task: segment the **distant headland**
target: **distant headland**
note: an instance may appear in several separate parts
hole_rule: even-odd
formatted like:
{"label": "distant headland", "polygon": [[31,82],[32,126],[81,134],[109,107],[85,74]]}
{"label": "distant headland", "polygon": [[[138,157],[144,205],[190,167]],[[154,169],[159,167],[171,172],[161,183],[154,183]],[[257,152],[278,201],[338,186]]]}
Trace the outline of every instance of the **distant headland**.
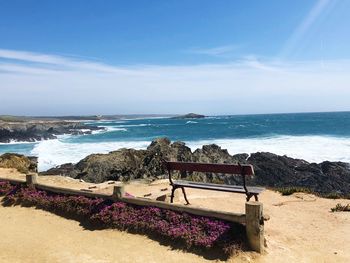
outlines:
{"label": "distant headland", "polygon": [[171,118],[176,119],[195,119],[204,118],[207,116],[193,113],[188,113],[188,114],[177,116]]}

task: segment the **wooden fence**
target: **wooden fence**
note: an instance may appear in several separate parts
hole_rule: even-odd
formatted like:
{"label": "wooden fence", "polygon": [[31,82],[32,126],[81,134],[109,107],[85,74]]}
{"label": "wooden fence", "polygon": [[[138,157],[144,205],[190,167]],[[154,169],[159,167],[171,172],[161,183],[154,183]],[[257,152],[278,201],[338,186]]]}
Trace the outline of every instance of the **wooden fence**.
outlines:
{"label": "wooden fence", "polygon": [[188,206],[177,204],[172,204],[165,202],[136,197],[129,197],[124,194],[124,186],[122,185],[114,186],[113,193],[112,195],[91,192],[47,185],[38,183],[37,179],[38,175],[35,173],[30,173],[26,175],[26,180],[3,178],[0,177],[0,181],[8,181],[13,184],[26,184],[29,186],[42,190],[60,194],[85,196],[88,197],[95,197],[113,200],[141,206],[151,206],[180,212],[184,212],[195,215],[215,218],[245,225],[246,229],[247,239],[252,250],[261,253],[264,249],[264,230],[263,207],[263,203],[251,201],[245,203],[245,213],[234,213],[202,208]]}

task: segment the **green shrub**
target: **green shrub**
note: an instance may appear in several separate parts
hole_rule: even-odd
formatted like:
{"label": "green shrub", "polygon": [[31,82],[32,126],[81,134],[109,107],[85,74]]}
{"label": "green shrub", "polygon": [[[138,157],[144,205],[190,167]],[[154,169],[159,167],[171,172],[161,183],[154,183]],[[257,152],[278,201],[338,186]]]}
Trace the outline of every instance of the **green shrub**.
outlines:
{"label": "green shrub", "polygon": [[275,189],[283,195],[283,196],[287,196],[297,192],[310,193],[311,193],[311,190],[307,188],[303,187],[282,187]]}
{"label": "green shrub", "polygon": [[341,194],[334,192],[329,193],[320,195],[325,198],[334,199],[339,199],[343,197]]}
{"label": "green shrub", "polygon": [[331,208],[331,212],[341,212],[345,211],[350,212],[350,204],[344,205],[343,205],[339,203],[333,208]]}

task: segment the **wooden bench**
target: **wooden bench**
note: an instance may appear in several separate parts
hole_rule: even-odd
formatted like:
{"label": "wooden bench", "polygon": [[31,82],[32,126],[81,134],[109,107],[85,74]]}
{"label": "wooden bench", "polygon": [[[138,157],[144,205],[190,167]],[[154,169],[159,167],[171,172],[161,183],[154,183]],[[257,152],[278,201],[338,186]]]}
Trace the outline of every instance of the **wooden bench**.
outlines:
{"label": "wooden bench", "polygon": [[[173,203],[174,193],[176,189],[181,188],[185,199],[186,203],[189,204],[189,202],[186,195],[185,188],[191,188],[209,190],[228,192],[244,194],[246,195],[246,199],[248,202],[253,195],[256,201],[258,201],[258,195],[265,189],[258,187],[250,187],[246,186],[246,176],[250,176],[254,175],[253,166],[248,164],[220,164],[200,163],[176,162],[164,161],[164,165],[167,171],[168,171],[170,184],[172,186],[171,199],[171,203]],[[242,186],[234,185],[217,184],[188,181],[180,180],[172,180],[172,171],[190,172],[216,173],[238,175],[242,177],[243,184]]]}

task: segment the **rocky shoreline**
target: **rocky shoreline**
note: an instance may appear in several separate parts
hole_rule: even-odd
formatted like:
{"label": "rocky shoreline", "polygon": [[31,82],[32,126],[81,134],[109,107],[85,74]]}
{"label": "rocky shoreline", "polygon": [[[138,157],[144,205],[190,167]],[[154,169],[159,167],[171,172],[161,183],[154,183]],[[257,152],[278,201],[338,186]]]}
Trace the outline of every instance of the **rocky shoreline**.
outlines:
{"label": "rocky shoreline", "polygon": [[[248,185],[256,185],[274,188],[293,187],[301,187],[324,196],[329,196],[350,197],[350,164],[341,162],[331,162],[327,161],[320,163],[310,163],[304,160],[291,158],[286,156],[280,156],[272,153],[264,152],[251,153],[250,157],[247,153],[231,155],[224,149],[214,144],[209,145],[205,145],[200,149],[193,151],[182,142],[175,142],[171,143],[167,138],[160,138],[153,141],[146,150],[122,149],[105,154],[93,154],[88,156],[75,164],[69,163],[50,169],[42,174],[47,175],[51,174],[56,175],[60,174],[83,180],[89,182],[100,183],[109,180],[116,180],[125,181],[142,178],[155,179],[166,178],[167,176],[162,163],[162,159],[192,162],[227,163],[249,163],[253,165],[255,170],[255,176],[248,181]],[[240,177],[228,175],[195,173],[190,174],[178,174],[178,177],[190,180],[219,183],[232,184],[241,184]]]}
{"label": "rocky shoreline", "polygon": [[92,131],[103,130],[104,128],[96,126],[91,125],[87,125],[83,123],[79,122],[63,121],[30,121],[26,122],[0,122],[0,143],[8,143],[13,141],[20,142],[33,142],[42,140],[55,139],[57,138],[57,135],[67,134],[76,135],[91,134]]}
{"label": "rocky shoreline", "polygon": [[[144,150],[128,149],[124,148],[105,154],[91,154],[75,164],[67,163],[45,171],[40,175],[63,175],[93,183],[99,183],[110,180],[127,181],[137,179],[147,179],[151,180],[167,178],[167,174],[162,164],[162,159],[189,162],[228,163],[248,163],[253,165],[255,170],[255,176],[247,180],[249,185],[257,185],[276,189],[281,188],[302,188],[308,191],[327,197],[341,197],[350,198],[350,164],[342,162],[335,162],[325,161],[321,163],[310,163],[301,159],[296,159],[267,152],[259,152],[248,155],[246,153],[231,155],[224,149],[215,144],[205,145],[201,148],[193,151],[182,142],[171,142],[166,138],[157,138]],[[236,176],[207,173],[174,174],[182,179],[227,184],[241,184],[241,178]],[[0,156],[0,167],[9,168],[16,168],[22,172],[35,171],[32,157],[15,154],[5,154]]]}

